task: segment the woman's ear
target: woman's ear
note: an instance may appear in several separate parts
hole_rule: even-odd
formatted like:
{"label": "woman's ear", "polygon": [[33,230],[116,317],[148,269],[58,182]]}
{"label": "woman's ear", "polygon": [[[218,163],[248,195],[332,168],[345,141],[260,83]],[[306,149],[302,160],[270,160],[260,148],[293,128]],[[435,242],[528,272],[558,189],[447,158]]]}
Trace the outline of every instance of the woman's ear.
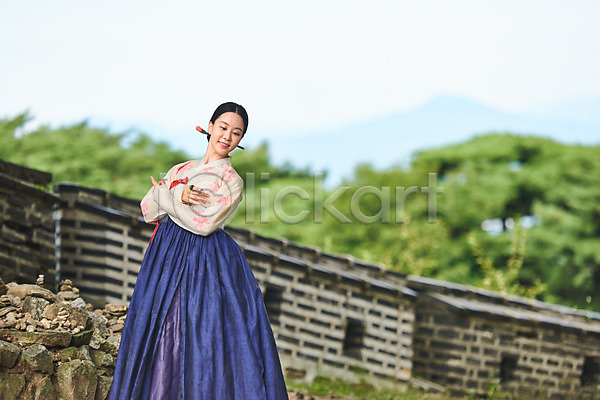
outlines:
{"label": "woman's ear", "polygon": [[208,124],[207,132],[211,135],[212,135],[212,130],[213,124],[211,120]]}

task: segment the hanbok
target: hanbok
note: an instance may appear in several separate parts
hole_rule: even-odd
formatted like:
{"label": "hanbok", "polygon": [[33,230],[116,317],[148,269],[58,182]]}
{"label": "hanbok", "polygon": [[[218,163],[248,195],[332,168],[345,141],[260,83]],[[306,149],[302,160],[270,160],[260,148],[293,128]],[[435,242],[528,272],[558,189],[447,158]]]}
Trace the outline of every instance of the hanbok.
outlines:
{"label": "hanbok", "polygon": [[[243,182],[232,166],[229,157],[205,164],[198,160],[175,165],[164,178],[165,185],[151,188],[140,204],[146,221],[158,223],[141,265],[123,330],[109,399],[280,400],[288,398],[276,345],[259,286],[239,246],[222,228],[224,222],[241,201]],[[189,206],[180,201],[185,184],[204,188],[210,195],[205,205]]]}

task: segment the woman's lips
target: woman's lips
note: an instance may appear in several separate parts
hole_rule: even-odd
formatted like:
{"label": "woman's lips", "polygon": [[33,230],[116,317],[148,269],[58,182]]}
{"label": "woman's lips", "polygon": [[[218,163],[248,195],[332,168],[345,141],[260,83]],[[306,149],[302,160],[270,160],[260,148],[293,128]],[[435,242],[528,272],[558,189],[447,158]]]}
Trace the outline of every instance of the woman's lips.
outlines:
{"label": "woman's lips", "polygon": [[219,141],[218,143],[224,148],[229,148],[230,146],[229,144],[225,143]]}

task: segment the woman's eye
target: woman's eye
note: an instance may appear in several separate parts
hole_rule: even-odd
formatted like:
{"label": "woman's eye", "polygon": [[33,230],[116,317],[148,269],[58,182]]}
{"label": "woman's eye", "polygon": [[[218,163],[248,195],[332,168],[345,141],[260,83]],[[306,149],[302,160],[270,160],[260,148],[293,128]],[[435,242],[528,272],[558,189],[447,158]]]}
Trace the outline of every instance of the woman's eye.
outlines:
{"label": "woman's eye", "polygon": [[234,132],[234,135],[239,136],[241,136],[241,133],[237,132]]}

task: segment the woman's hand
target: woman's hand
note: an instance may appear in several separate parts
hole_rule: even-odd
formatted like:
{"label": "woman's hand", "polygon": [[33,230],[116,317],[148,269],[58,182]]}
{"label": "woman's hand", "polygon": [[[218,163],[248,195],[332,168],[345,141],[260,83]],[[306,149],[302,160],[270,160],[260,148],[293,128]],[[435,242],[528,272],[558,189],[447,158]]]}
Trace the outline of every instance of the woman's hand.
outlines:
{"label": "woman's hand", "polygon": [[158,186],[162,185],[166,185],[166,182],[164,180],[156,181],[153,176],[150,176],[153,187],[153,192]]}
{"label": "woman's hand", "polygon": [[[207,199],[208,199],[209,195],[208,193],[202,191],[202,189],[196,186],[190,185],[186,185],[182,194],[182,199],[181,199],[184,204],[194,205],[205,204]],[[190,188],[193,187],[193,189]]]}

